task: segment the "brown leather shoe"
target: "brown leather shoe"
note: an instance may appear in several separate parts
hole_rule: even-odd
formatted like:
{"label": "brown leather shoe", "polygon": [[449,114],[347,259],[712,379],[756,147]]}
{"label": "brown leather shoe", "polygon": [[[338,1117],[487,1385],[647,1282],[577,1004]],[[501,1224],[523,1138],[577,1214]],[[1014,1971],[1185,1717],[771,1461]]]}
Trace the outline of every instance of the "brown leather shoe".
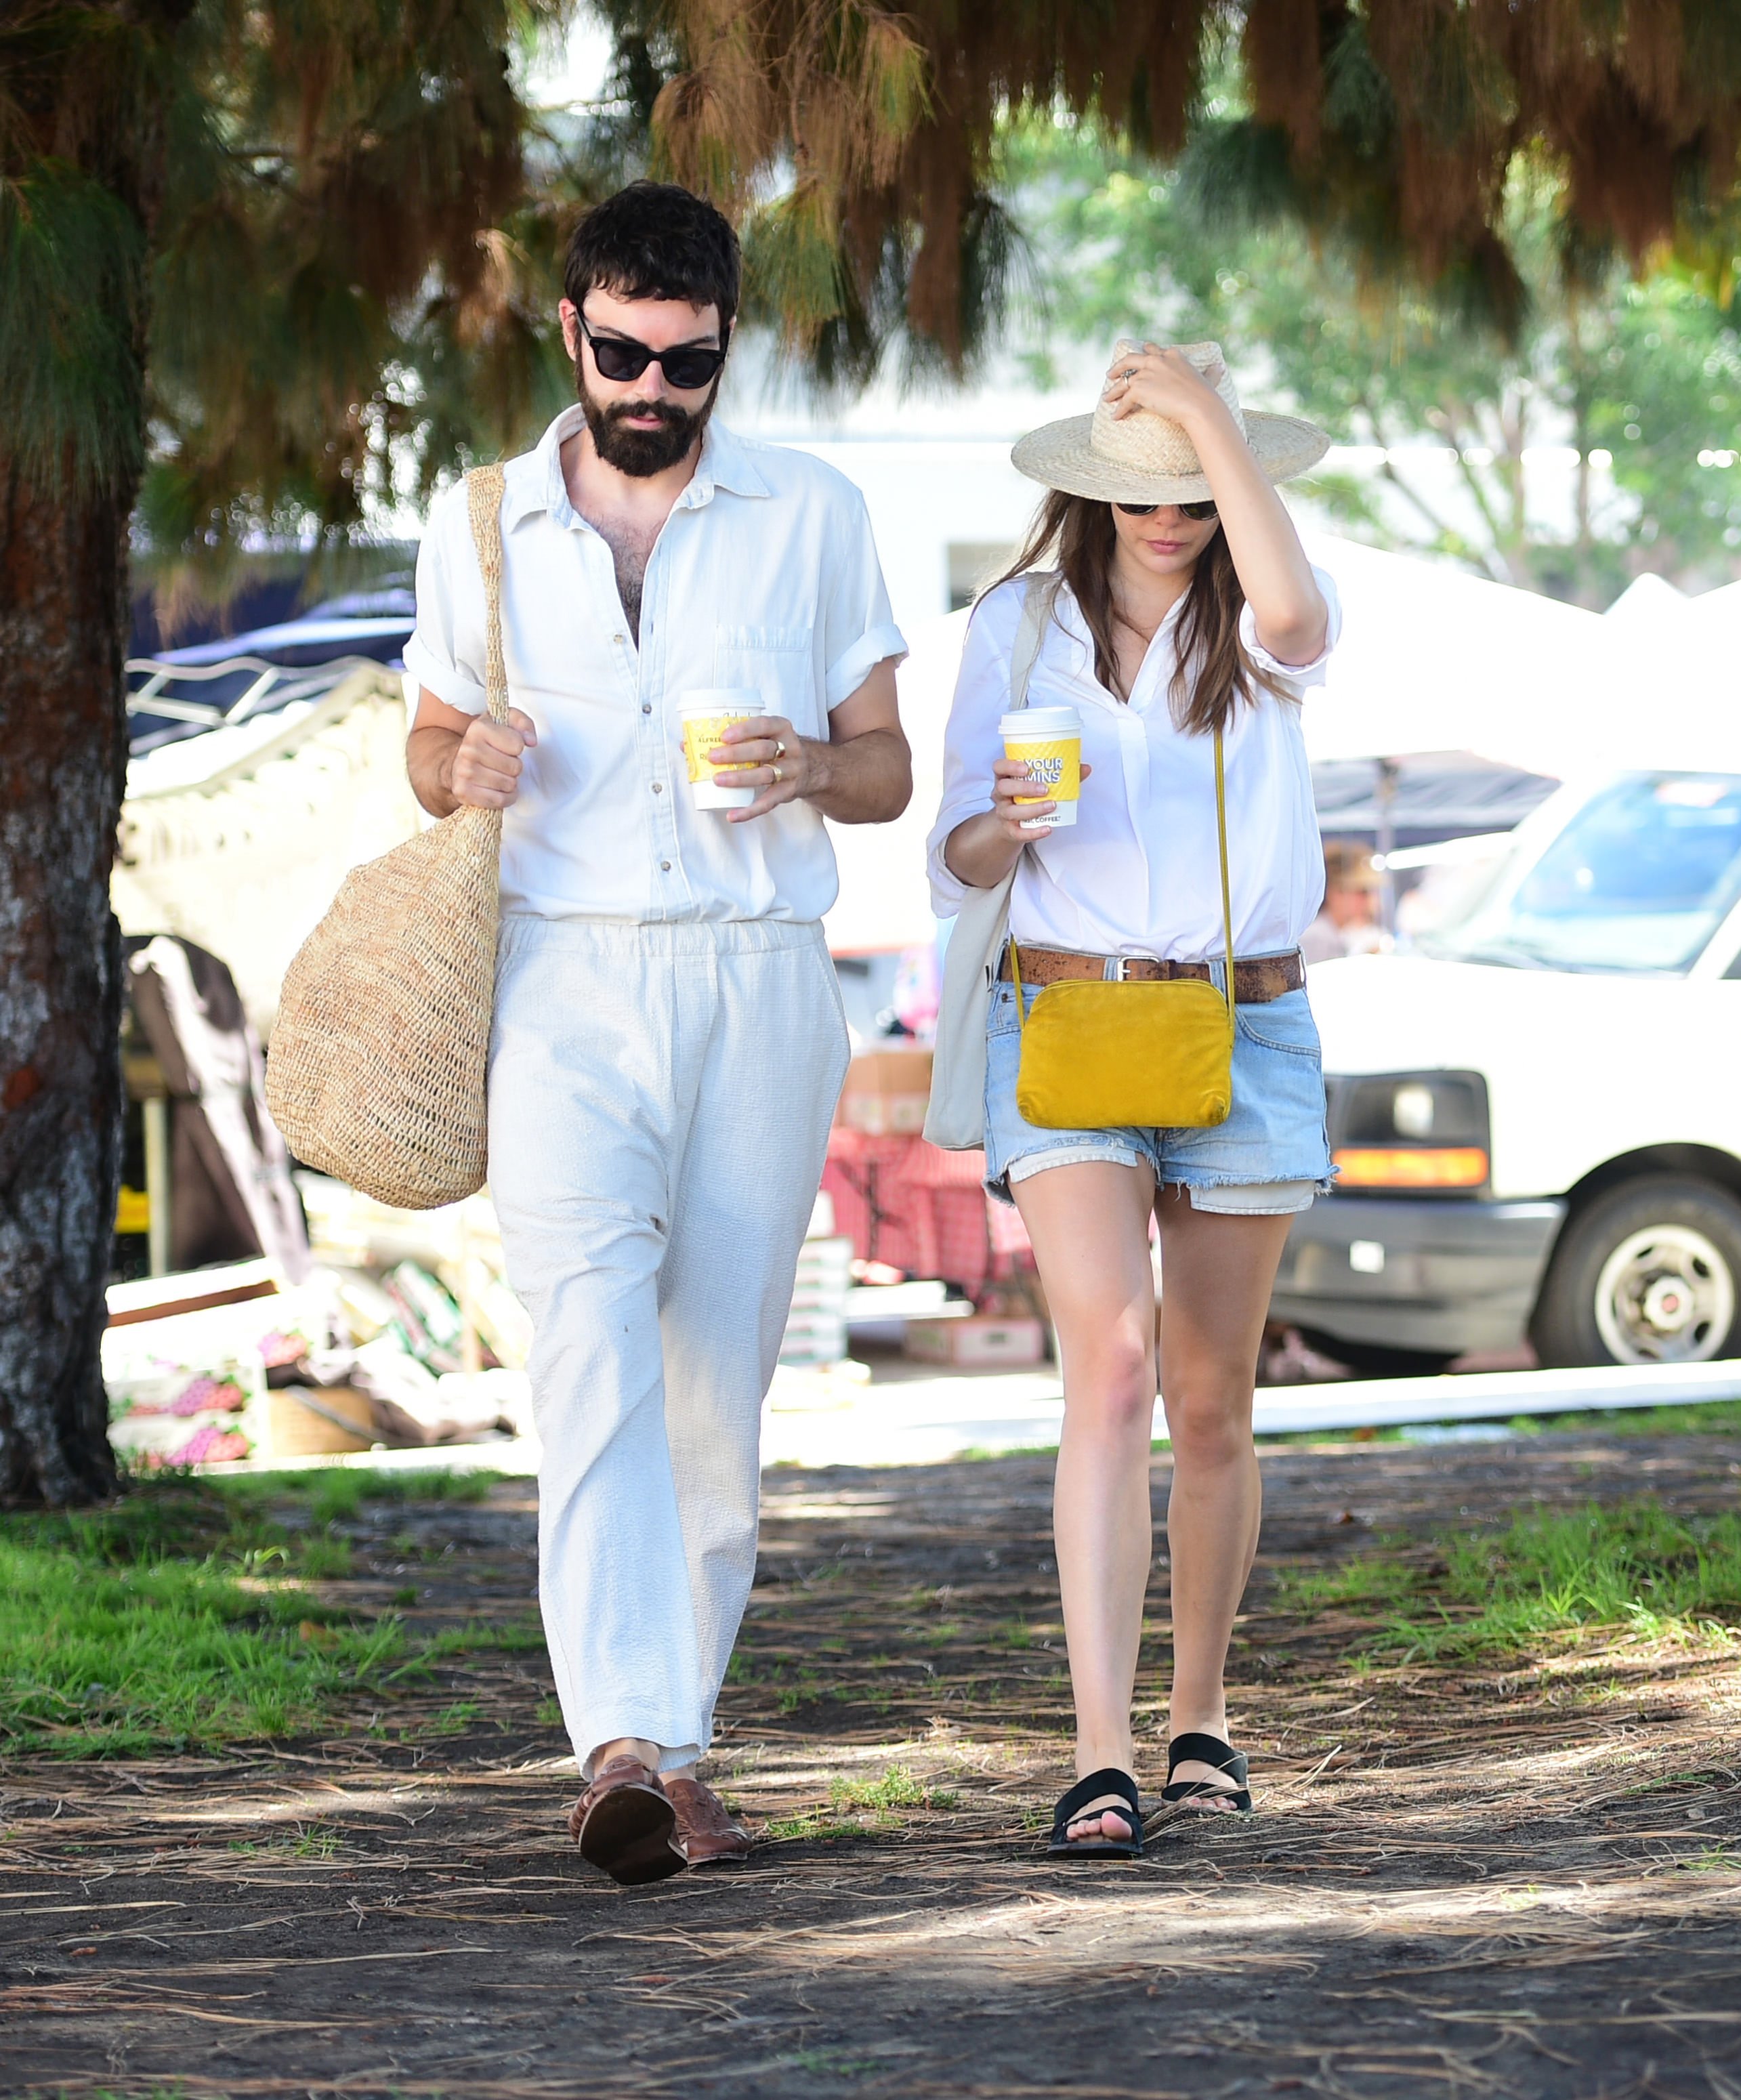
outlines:
{"label": "brown leather shoe", "polygon": [[748,1831],[735,1820],[718,1796],[702,1781],[680,1778],[668,1781],[666,1789],[676,1808],[678,1829],[691,1867],[721,1861],[735,1862],[747,1859],[755,1842]]}
{"label": "brown leather shoe", "polygon": [[677,1810],[658,1775],[628,1754],[615,1758],[597,1771],[570,1815],[569,1829],[585,1859],[625,1886],[659,1880],[681,1871],[689,1861],[677,1833]]}

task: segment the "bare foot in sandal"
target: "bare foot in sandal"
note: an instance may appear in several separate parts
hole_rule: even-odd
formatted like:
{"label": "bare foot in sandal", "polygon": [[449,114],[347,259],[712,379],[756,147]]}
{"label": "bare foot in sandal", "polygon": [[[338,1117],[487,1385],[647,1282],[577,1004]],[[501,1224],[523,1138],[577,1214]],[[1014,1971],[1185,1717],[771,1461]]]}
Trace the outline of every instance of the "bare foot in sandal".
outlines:
{"label": "bare foot in sandal", "polygon": [[1135,1781],[1127,1771],[1117,1767],[1103,1767],[1083,1776],[1059,1800],[1047,1851],[1051,1857],[1140,1857],[1144,1844],[1139,1800]]}
{"label": "bare foot in sandal", "polygon": [[1246,1785],[1247,1760],[1220,1736],[1204,1732],[1188,1732],[1174,1737],[1169,1745],[1168,1780],[1160,1798],[1170,1808],[1218,1814],[1251,1812],[1251,1798]]}

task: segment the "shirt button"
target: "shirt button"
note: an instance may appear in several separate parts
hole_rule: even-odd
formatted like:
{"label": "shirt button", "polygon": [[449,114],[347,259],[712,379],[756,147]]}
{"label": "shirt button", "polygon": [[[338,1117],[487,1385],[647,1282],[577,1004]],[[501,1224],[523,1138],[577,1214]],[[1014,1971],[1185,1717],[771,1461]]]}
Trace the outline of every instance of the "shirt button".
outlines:
{"label": "shirt button", "polygon": [[627,639],[624,633],[616,633],[612,638],[614,642],[619,645],[624,644]]}
{"label": "shirt button", "polygon": [[661,871],[668,872],[671,871],[672,863],[668,860],[663,860],[659,863]]}
{"label": "shirt button", "polygon": [[650,715],[652,711],[651,703],[643,701],[641,710],[643,715]]}
{"label": "shirt button", "polygon": [[663,786],[661,783],[656,781],[651,783],[652,791],[655,795],[663,792]]}

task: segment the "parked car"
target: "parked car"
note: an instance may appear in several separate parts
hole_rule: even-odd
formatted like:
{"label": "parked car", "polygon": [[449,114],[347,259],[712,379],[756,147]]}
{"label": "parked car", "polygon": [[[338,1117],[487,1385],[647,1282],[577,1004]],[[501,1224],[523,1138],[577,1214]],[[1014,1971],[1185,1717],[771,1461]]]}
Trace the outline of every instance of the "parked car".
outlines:
{"label": "parked car", "polygon": [[1331,1146],[1341,1172],[1338,1191],[1295,1220],[1272,1312],[1339,1361],[1374,1373],[1439,1370],[1461,1353],[1532,1345],[1544,1365],[1690,1362],[1741,1355],[1741,773],[1634,771],[1561,791],[1519,826],[1510,849],[1459,917],[1405,951],[1340,960],[1312,968],[1310,988],[1323,1039]]}

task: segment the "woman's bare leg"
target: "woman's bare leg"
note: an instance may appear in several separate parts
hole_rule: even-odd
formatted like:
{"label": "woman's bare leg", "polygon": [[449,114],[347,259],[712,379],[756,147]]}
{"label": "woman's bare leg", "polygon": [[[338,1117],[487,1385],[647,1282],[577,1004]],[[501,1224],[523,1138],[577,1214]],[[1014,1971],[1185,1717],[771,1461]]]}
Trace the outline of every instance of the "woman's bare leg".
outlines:
{"label": "woman's bare leg", "polygon": [[[1111,1766],[1130,1772],[1133,1758],[1131,1710],[1153,1537],[1148,1473],[1155,1392],[1153,1280],[1147,1229],[1155,1192],[1150,1170],[1092,1161],[1047,1169],[1015,1185],[1013,1193],[1032,1243],[1061,1345],[1066,1403],[1055,1489],[1055,1532],[1077,1727],[1077,1776]],[[1094,1803],[1069,1826],[1073,1841],[1131,1837],[1127,1810],[1104,1813]]]}
{"label": "woman's bare leg", "polygon": [[[1163,1272],[1159,1369],[1174,1467],[1167,1519],[1174,1652],[1169,1736],[1200,1731],[1227,1740],[1223,1672],[1233,1624],[1255,1555],[1261,1513],[1261,1481],[1250,1430],[1253,1392],[1262,1330],[1290,1219],[1198,1212],[1182,1190],[1168,1188],[1157,1202]],[[1175,1780],[1216,1780],[1210,1766],[1188,1760],[1173,1774]]]}

